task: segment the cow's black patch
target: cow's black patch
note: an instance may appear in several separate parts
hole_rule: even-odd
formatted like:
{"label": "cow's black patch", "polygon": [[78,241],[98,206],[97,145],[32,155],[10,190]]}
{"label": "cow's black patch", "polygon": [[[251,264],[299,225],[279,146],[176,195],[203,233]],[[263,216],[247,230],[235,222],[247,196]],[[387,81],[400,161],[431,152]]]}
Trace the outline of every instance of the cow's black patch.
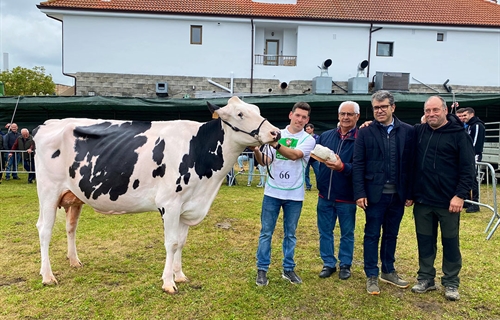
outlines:
{"label": "cow's black patch", "polygon": [[60,151],[59,149],[57,150],[52,154],[51,158],[55,158],[59,157],[61,152]]}
{"label": "cow's black patch", "polygon": [[163,177],[165,173],[166,166],[165,164],[161,164],[163,165],[157,167],[152,173],[153,178],[154,178],[158,177],[156,176]]}
{"label": "cow's black patch", "polygon": [[165,208],[159,208],[157,209],[159,210],[162,220],[165,213]]}
{"label": "cow's black patch", "polygon": [[181,178],[186,185],[188,184],[190,177],[189,169],[194,168],[196,173],[201,180],[204,177],[210,178],[214,172],[222,169],[223,164],[222,145],[224,141],[224,132],[222,128],[221,119],[213,120],[201,125],[196,135],[192,137],[189,147],[189,153],[183,155],[179,168],[180,177],[176,180],[177,185],[176,192],[180,192],[182,188],[180,185]]}
{"label": "cow's black patch", "polygon": [[151,122],[134,122],[125,122],[119,125],[108,122],[87,126],[76,127],[73,132],[76,139],[74,148],[76,153],[74,162],[69,169],[70,175],[73,179],[78,168],[82,177],[79,183],[79,187],[86,197],[95,199],[104,194],[109,194],[110,200],[116,201],[119,196],[126,193],[134,167],[138,159],[138,154],[134,151],[147,142],[146,136],[137,136],[151,128]]}
{"label": "cow's black patch", "polygon": [[155,141],[155,145],[152,151],[152,160],[158,164],[157,168],[153,170],[152,174],[153,178],[159,177],[163,177],[165,174],[166,165],[164,164],[161,165],[162,162],[164,157],[165,145],[165,141],[159,138]]}
{"label": "cow's black patch", "polygon": [[140,183],[138,179],[136,179],[133,184],[133,189],[137,189],[139,187],[139,183]]}

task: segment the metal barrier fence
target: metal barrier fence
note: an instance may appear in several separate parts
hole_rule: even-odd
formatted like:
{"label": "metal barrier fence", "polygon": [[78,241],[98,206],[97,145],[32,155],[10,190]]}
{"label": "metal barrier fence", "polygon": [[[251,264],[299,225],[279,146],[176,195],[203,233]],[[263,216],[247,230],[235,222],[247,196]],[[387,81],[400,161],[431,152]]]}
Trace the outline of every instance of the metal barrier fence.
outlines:
{"label": "metal barrier fence", "polygon": [[[257,163],[253,157],[251,162],[249,158],[254,156],[253,152],[242,152],[238,158],[241,163],[243,168],[247,169],[241,172],[238,161],[234,164],[233,168],[227,177],[227,182],[229,186],[235,185],[236,177],[239,176],[247,176],[250,182],[254,177],[260,179],[258,186],[260,187],[264,186],[261,184],[262,180],[261,177],[267,177],[267,170],[265,167],[261,168],[256,167]],[[250,186],[252,184],[249,182],[247,182],[247,186]],[[243,159],[239,157],[244,156]]]}
{"label": "metal barrier fence", "polygon": [[[479,194],[479,198],[477,202],[470,200],[465,200],[465,202],[487,208],[493,212],[492,216],[484,232],[484,233],[488,233],[486,240],[492,239],[491,238],[500,224],[500,216],[498,212],[497,197],[497,187],[494,167],[490,163],[482,162],[475,162],[478,168],[477,173],[477,179]],[[490,180],[491,182],[491,194],[488,193],[484,196],[481,191],[481,182],[486,178],[486,189],[489,190],[490,188]],[[492,207],[489,203],[493,203]],[[497,220],[495,224],[493,223]]]}
{"label": "metal barrier fence", "polygon": [[[14,151],[8,150],[0,150],[0,172],[12,174],[35,173],[36,168],[33,157],[34,153],[30,157],[27,152],[18,150]],[[9,168],[9,165],[12,165],[12,168]],[[11,158],[8,154],[12,154]]]}

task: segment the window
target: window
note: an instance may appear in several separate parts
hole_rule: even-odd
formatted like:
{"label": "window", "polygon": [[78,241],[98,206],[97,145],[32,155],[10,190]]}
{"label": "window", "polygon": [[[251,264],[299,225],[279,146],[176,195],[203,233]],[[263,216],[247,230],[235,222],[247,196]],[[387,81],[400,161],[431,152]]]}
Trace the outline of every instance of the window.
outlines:
{"label": "window", "polygon": [[437,41],[444,41],[444,33],[437,33]]}
{"label": "window", "polygon": [[391,42],[377,42],[377,56],[387,56],[392,57],[393,55],[393,43]]}
{"label": "window", "polygon": [[191,25],[190,43],[193,44],[202,44],[202,26],[196,25]]}

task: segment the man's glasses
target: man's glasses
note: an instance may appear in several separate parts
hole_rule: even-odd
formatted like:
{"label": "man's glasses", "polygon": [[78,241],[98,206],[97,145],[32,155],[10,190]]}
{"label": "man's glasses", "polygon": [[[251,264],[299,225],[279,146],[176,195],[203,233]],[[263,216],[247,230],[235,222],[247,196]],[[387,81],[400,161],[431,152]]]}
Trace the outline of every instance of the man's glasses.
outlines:
{"label": "man's glasses", "polygon": [[343,112],[339,112],[339,116],[342,117],[346,116],[349,117],[353,117],[357,114],[355,113]]}
{"label": "man's glasses", "polygon": [[388,109],[391,105],[382,105],[380,106],[373,106],[373,110],[376,112],[381,110],[382,111],[387,111]]}

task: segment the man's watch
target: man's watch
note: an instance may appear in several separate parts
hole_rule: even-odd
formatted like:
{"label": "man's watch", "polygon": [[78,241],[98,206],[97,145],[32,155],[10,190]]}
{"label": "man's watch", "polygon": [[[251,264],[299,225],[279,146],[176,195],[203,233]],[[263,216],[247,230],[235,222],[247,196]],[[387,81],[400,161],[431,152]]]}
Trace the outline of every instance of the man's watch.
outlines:
{"label": "man's watch", "polygon": [[281,145],[279,142],[274,148],[276,149],[274,150],[279,150],[281,146]]}

